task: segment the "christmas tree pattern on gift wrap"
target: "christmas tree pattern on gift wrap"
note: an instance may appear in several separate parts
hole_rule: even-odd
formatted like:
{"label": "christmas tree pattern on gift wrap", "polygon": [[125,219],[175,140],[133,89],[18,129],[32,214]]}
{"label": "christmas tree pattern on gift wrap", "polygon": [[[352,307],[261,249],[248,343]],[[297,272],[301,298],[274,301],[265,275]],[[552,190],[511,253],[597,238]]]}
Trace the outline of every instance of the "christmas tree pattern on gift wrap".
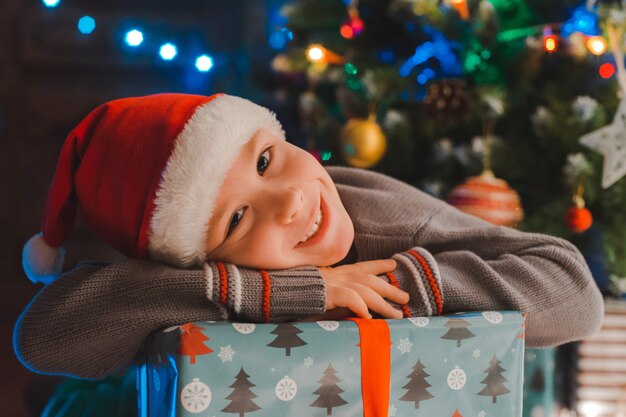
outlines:
{"label": "christmas tree pattern on gift wrap", "polygon": [[409,401],[414,402],[415,409],[419,408],[419,402],[433,398],[435,397],[426,390],[432,386],[425,379],[431,375],[425,372],[425,366],[418,359],[413,368],[413,371],[407,376],[410,380],[403,388],[409,390],[398,400],[405,401]]}
{"label": "christmas tree pattern on gift wrap", "polygon": [[277,325],[277,326],[271,333],[278,336],[270,343],[267,346],[278,348],[286,348],[285,356],[290,356],[291,348],[307,345],[308,344],[297,335],[303,332],[291,323],[282,323]]}
{"label": "christmas tree pattern on gift wrap", "polygon": [[492,396],[492,403],[496,403],[497,399],[497,396],[503,395],[510,392],[503,383],[507,381],[501,374],[506,370],[500,366],[500,362],[494,354],[489,367],[484,371],[488,375],[480,382],[487,385],[477,395]]}
{"label": "christmas tree pattern on gift wrap", "polygon": [[196,356],[212,353],[214,351],[205,345],[204,346],[204,341],[211,340],[201,332],[204,328],[193,323],[187,323],[180,327],[181,332],[180,337],[180,345],[176,352],[181,355],[190,357],[190,364],[196,364]]}
{"label": "christmas tree pattern on gift wrap", "polygon": [[449,328],[448,332],[441,337],[441,339],[452,340],[457,340],[457,348],[461,348],[461,341],[467,339],[475,337],[475,335],[470,331],[466,328],[472,326],[469,322],[461,318],[453,317],[448,319],[448,320],[444,326]]}
{"label": "christmas tree pattern on gift wrap", "polygon": [[233,388],[233,392],[224,399],[232,401],[228,406],[221,410],[222,412],[239,414],[239,417],[244,417],[245,412],[253,412],[261,409],[252,399],[258,396],[252,392],[250,388],[256,386],[248,380],[249,376],[244,370],[242,366],[236,377],[236,381],[228,387]]}
{"label": "christmas tree pattern on gift wrap", "polygon": [[327,410],[327,415],[332,415],[332,408],[348,404],[344,399],[339,396],[339,394],[345,391],[336,384],[342,381],[335,374],[337,373],[330,363],[324,372],[324,376],[317,382],[322,384],[313,394],[320,396],[309,406],[315,407],[326,408]]}

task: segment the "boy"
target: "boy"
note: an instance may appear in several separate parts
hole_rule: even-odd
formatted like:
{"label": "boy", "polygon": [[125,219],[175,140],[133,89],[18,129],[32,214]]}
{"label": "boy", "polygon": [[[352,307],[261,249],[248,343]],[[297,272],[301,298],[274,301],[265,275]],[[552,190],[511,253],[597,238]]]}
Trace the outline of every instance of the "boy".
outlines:
{"label": "boy", "polygon": [[209,97],[167,94],[112,101],[91,112],[69,136],[61,153],[44,214],[42,234],[30,240],[24,251],[24,266],[31,279],[59,274],[61,261],[56,255],[72,224],[77,203],[90,227],[129,259],[110,265],[85,265],[53,281],[38,294],[19,319],[14,334],[15,350],[24,364],[35,371],[98,378],[123,369],[136,355],[146,337],[157,329],[196,320],[279,321],[341,316],[351,312],[361,317],[371,317],[369,309],[386,318],[437,315],[467,310],[513,309],[529,313],[525,334],[529,346],[552,346],[581,338],[599,329],[603,313],[603,300],[579,251],[562,239],[495,226],[464,214],[406,184],[377,173],[348,168],[322,167],[310,154],[286,142],[279,123],[269,111],[240,98],[223,95]]}

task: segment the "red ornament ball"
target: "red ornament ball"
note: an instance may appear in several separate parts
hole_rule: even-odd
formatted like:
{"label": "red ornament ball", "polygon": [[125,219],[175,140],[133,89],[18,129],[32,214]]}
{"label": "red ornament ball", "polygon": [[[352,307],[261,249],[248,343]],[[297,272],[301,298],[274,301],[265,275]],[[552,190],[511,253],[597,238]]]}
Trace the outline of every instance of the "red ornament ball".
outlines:
{"label": "red ornament ball", "polygon": [[584,232],[589,229],[592,224],[593,220],[591,212],[587,208],[583,207],[575,207],[577,206],[568,208],[566,213],[565,220],[567,227],[571,230],[576,233],[580,233]]}
{"label": "red ornament ball", "polygon": [[510,187],[504,180],[496,178],[489,170],[479,176],[471,177],[462,184],[454,188],[448,197],[447,202],[461,211],[470,214],[497,225],[514,226],[523,219],[523,211],[518,193]]}

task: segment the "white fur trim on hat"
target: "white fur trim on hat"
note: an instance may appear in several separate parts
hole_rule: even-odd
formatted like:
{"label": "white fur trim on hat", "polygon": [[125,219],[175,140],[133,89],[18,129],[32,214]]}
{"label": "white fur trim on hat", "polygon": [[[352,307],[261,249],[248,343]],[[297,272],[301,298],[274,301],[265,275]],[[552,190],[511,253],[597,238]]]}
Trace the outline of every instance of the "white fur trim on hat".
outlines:
{"label": "white fur trim on hat", "polygon": [[41,232],[31,237],[25,245],[22,252],[22,263],[24,271],[30,280],[34,283],[42,283],[47,285],[56,279],[61,273],[64,261],[65,251],[63,248],[55,248],[48,245],[44,240]]}
{"label": "white fur trim on hat", "polygon": [[152,259],[159,260],[183,267],[203,264],[207,252],[205,248],[209,222],[218,193],[229,169],[243,145],[247,143],[259,129],[265,129],[280,139],[284,139],[284,131],[272,112],[245,99],[226,95],[222,95],[199,107],[188,121],[176,140],[172,154],[169,159],[156,195],[154,209],[150,225],[148,250]]}

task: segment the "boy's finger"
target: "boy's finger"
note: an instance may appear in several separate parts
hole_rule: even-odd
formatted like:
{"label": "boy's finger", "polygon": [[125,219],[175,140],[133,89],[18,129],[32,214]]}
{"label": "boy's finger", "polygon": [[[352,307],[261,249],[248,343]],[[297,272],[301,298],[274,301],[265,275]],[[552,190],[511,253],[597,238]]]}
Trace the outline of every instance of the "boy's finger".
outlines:
{"label": "boy's finger", "polygon": [[386,281],[380,277],[373,275],[365,275],[357,282],[372,289],[380,295],[385,298],[399,304],[405,304],[409,302],[410,297],[408,293]]}
{"label": "boy's finger", "polygon": [[373,275],[377,275],[392,271],[396,269],[396,264],[395,260],[391,259],[381,259],[379,260],[375,260],[359,262],[354,264],[361,271],[365,273]]}
{"label": "boy's finger", "polygon": [[385,318],[399,319],[403,317],[402,312],[398,311],[376,292],[367,286],[354,283],[356,290],[367,305],[368,308],[378,313]]}
{"label": "boy's finger", "polygon": [[340,298],[336,304],[342,307],[346,307],[356,314],[358,317],[365,318],[373,318],[369,312],[368,306],[359,293],[353,289],[344,287],[340,289],[341,293]]}

